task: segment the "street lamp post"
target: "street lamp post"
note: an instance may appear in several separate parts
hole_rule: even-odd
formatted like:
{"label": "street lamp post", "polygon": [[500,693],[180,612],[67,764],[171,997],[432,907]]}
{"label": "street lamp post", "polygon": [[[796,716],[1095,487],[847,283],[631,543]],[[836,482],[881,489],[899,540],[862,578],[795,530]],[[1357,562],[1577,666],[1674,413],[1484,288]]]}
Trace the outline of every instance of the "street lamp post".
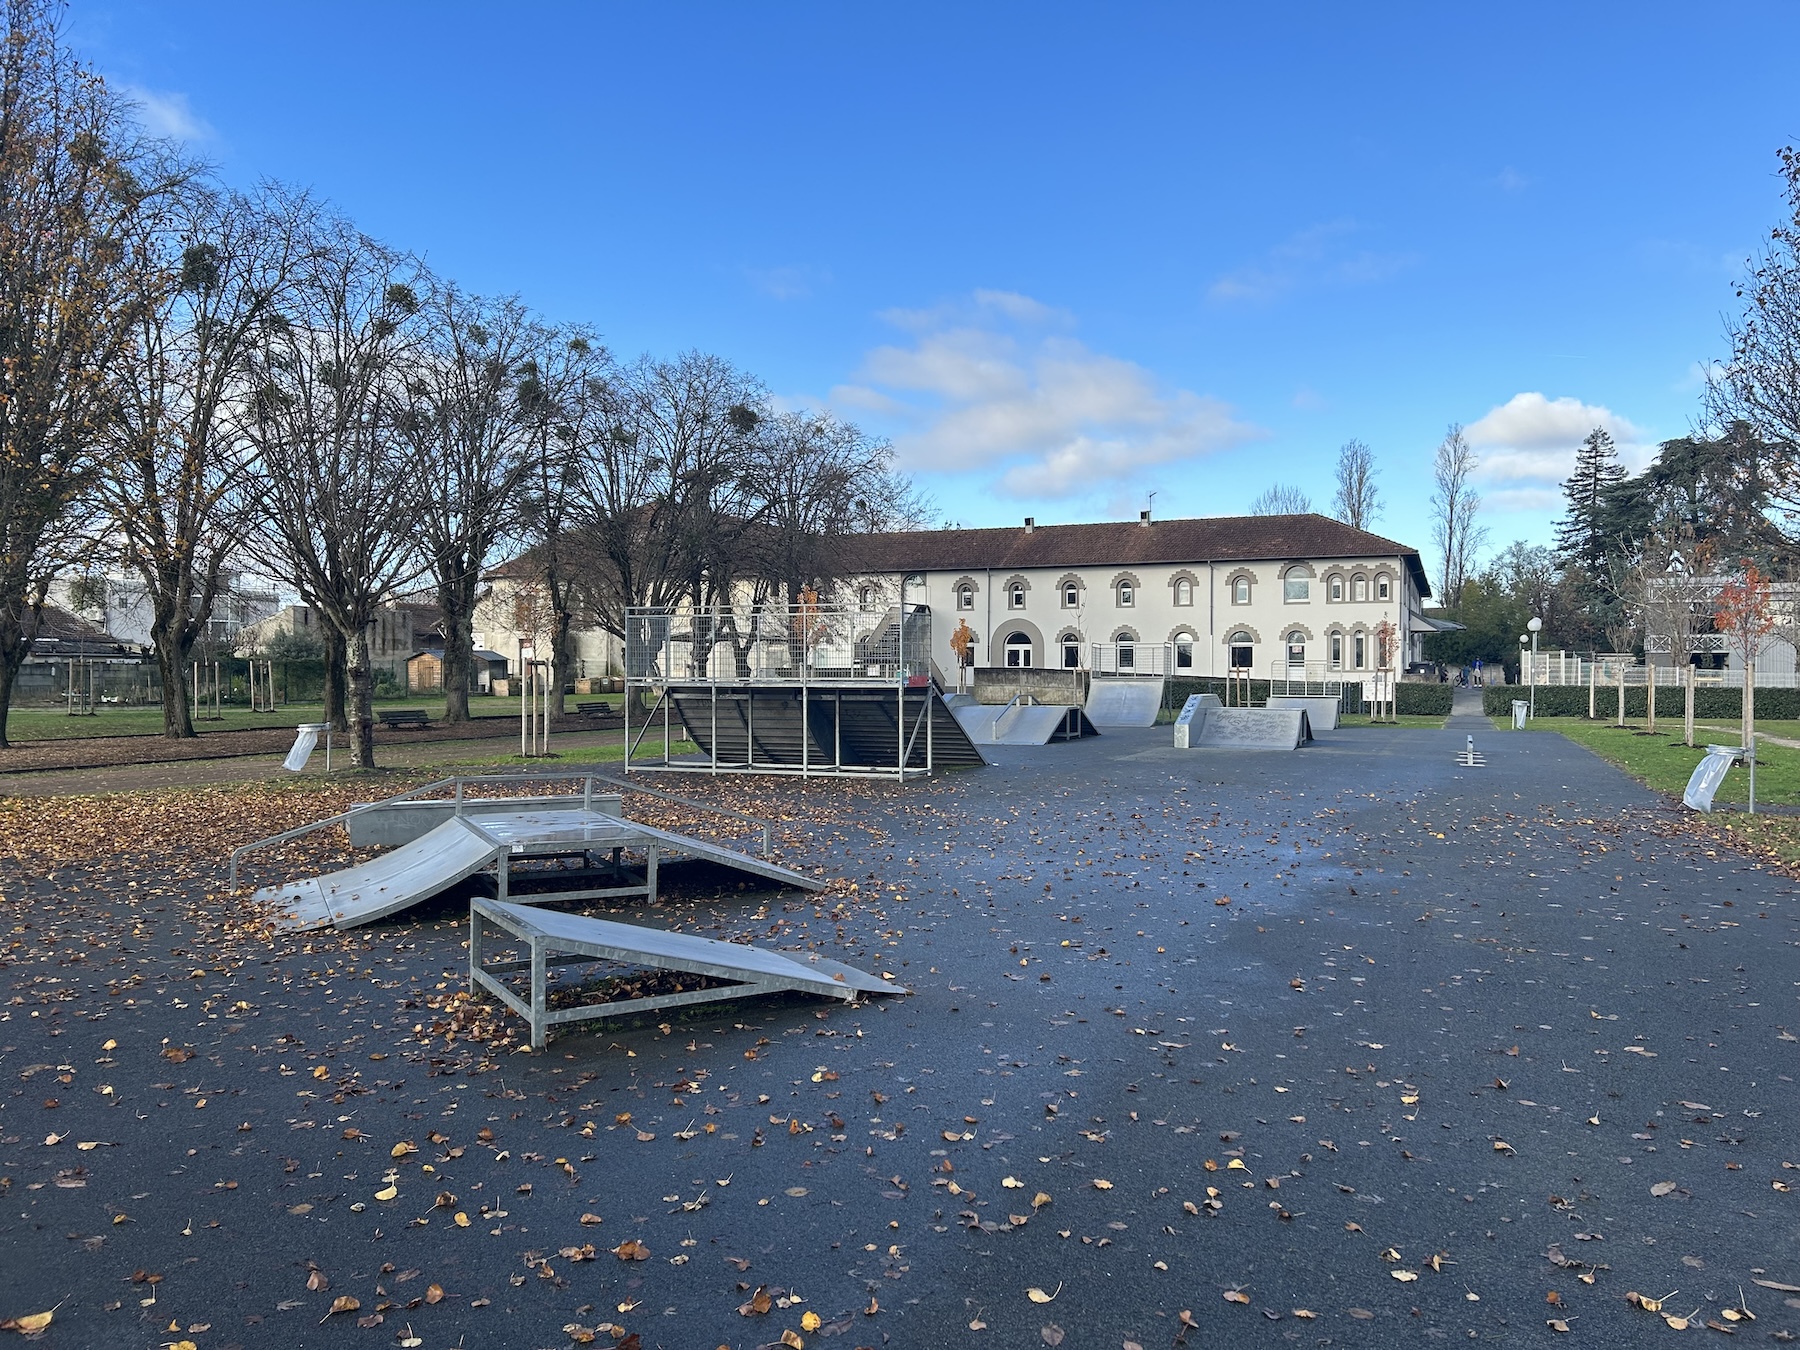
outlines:
{"label": "street lamp post", "polygon": [[1541,618],[1533,616],[1528,622],[1527,627],[1529,632],[1531,648],[1531,665],[1532,671],[1529,696],[1530,704],[1529,717],[1535,719],[1535,679],[1536,657],[1538,650],[1538,635],[1543,626]]}

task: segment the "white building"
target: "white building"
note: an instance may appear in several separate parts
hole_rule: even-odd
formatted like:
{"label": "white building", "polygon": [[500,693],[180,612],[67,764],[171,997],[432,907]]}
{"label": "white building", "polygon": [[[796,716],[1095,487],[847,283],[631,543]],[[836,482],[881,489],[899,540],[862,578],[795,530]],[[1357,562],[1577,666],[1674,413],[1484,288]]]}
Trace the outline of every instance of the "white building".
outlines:
{"label": "white building", "polygon": [[[144,581],[135,573],[123,572],[88,576],[62,576],[53,581],[48,593],[52,603],[89,621],[124,642],[148,650],[152,645],[153,602]],[[274,616],[280,608],[280,598],[274,590],[240,573],[226,574],[209,618],[205,640],[221,650],[229,650],[236,644],[241,631]]]}
{"label": "white building", "polygon": [[933,660],[940,673],[953,674],[957,663],[950,643],[962,623],[970,628],[973,665],[1083,668],[1100,672],[1216,676],[1247,670],[1257,678],[1354,679],[1379,667],[1378,632],[1384,621],[1399,641],[1386,669],[1420,660],[1422,636],[1435,628],[1421,608],[1431,591],[1417,550],[1317,514],[1153,520],[1145,511],[1138,521],[1039,526],[1029,517],[1020,528],[952,529],[879,535],[860,541],[858,571],[840,586],[837,601],[870,614],[870,629],[897,604],[928,606],[933,616]]}

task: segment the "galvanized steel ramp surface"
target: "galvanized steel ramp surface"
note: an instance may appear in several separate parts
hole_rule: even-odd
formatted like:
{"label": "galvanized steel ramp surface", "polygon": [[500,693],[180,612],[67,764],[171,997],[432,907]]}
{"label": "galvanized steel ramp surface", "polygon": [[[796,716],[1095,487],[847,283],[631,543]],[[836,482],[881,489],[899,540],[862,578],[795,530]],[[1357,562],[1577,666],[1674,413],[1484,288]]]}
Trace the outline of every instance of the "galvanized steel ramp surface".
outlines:
{"label": "galvanized steel ramp surface", "polygon": [[1262,707],[1229,707],[1207,710],[1199,733],[1193,742],[1194,748],[1239,750],[1254,749],[1294,750],[1312,741],[1308,712],[1303,709],[1286,709]]}
{"label": "galvanized steel ramp surface", "polygon": [[[483,898],[471,902],[470,975],[472,989],[486,989],[531,1023],[533,1045],[543,1046],[550,1025],[761,994],[799,991],[852,1002],[858,994],[908,994],[904,987],[811,952],[787,954],[758,947],[553,911],[538,910]],[[632,967],[683,972],[724,983],[713,987],[551,1009],[547,1003],[549,967],[600,961]],[[495,944],[516,948],[522,943],[530,949],[527,956],[489,960]],[[530,987],[522,994],[508,985],[505,976],[528,975]],[[498,928],[505,936],[489,934],[487,927]]]}
{"label": "galvanized steel ramp surface", "polygon": [[1267,707],[1272,708],[1307,711],[1310,730],[1315,733],[1322,731],[1331,731],[1337,728],[1340,711],[1340,698],[1335,695],[1316,695],[1270,694],[1267,700]]}
{"label": "galvanized steel ramp surface", "polygon": [[364,864],[293,883],[260,889],[251,898],[277,912],[277,926],[285,929],[346,928],[375,921],[437,893],[493,863],[500,846],[466,819],[450,819],[418,838]]}
{"label": "galvanized steel ramp surface", "polygon": [[[370,862],[295,883],[260,889],[251,899],[275,910],[279,928],[305,929],[329,926],[346,929],[375,921],[427,899],[494,863],[504,854],[509,858],[572,850],[624,848],[682,854],[740,870],[783,885],[815,891],[823,888],[822,881],[727,847],[594,810],[547,808],[453,818]],[[553,889],[535,896],[539,901],[559,898]]]}
{"label": "galvanized steel ramp surface", "polygon": [[1099,734],[1083,710],[1075,707],[1044,705],[1018,705],[1002,708],[985,705],[969,705],[951,708],[957,721],[974,744],[1043,745],[1057,739],[1070,740]]}
{"label": "galvanized steel ramp surface", "polygon": [[1086,707],[1086,714],[1097,727],[1148,727],[1154,725],[1161,706],[1165,681],[1161,678],[1107,678],[1096,677],[1092,681]]}

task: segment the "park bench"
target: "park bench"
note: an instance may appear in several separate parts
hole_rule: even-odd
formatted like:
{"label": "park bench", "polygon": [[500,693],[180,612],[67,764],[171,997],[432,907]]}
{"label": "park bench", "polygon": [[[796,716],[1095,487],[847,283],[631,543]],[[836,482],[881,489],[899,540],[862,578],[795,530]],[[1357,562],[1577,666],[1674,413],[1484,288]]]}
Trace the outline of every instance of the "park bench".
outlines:
{"label": "park bench", "polygon": [[423,709],[393,709],[378,711],[377,717],[382,726],[393,729],[414,728],[429,728],[432,724],[428,713]]}
{"label": "park bench", "polygon": [[586,701],[577,703],[576,710],[583,720],[595,726],[624,726],[624,712],[622,706],[603,701]]}

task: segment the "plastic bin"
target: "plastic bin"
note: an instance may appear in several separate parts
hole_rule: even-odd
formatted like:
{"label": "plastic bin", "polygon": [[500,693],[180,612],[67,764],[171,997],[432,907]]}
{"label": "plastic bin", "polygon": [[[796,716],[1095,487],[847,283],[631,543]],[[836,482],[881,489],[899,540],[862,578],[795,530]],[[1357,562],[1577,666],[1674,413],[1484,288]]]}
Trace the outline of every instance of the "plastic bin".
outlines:
{"label": "plastic bin", "polygon": [[1528,701],[1522,700],[1513,700],[1511,704],[1513,724],[1513,729],[1518,730],[1526,729],[1530,706]]}

